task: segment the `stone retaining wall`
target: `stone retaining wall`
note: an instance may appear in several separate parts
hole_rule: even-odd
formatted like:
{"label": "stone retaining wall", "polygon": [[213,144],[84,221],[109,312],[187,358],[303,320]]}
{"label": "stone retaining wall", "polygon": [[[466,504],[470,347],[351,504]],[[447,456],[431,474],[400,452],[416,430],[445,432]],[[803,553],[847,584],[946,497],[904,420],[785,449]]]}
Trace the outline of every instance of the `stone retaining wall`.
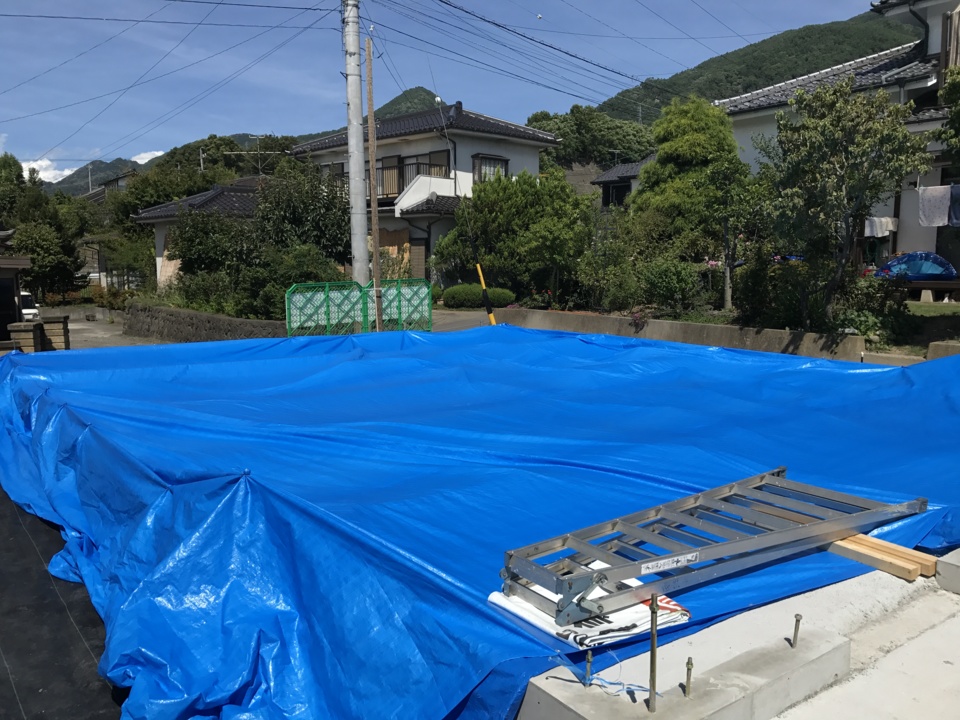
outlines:
{"label": "stone retaining wall", "polygon": [[607,316],[585,313],[575,313],[509,308],[495,310],[497,321],[522,327],[585,333],[597,333],[738,349],[744,349],[859,362],[865,350],[864,340],[861,336],[843,335],[822,335],[782,330],[743,328],[736,326],[703,324],[656,320],[648,320],[638,326],[631,318]]}
{"label": "stone retaining wall", "polygon": [[248,320],[175,308],[131,304],[125,312],[123,335],[155,338],[172,342],[191,342],[265,338],[282,338],[287,336],[285,323],[277,321]]}

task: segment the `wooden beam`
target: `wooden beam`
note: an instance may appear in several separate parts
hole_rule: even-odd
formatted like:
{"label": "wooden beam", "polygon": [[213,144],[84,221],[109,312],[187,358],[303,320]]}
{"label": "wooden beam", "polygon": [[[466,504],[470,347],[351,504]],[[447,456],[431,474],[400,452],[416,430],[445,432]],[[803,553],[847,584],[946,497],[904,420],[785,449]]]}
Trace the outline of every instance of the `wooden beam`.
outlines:
{"label": "wooden beam", "polygon": [[852,543],[850,538],[830,543],[824,547],[829,551],[840,556],[853,560],[909,581],[915,581],[920,575],[920,564],[893,556],[854,541]]}
{"label": "wooden beam", "polygon": [[921,575],[925,577],[932,577],[936,575],[937,557],[880,539],[863,535],[856,535],[846,539],[862,547],[869,547],[893,557],[918,564],[920,568]]}

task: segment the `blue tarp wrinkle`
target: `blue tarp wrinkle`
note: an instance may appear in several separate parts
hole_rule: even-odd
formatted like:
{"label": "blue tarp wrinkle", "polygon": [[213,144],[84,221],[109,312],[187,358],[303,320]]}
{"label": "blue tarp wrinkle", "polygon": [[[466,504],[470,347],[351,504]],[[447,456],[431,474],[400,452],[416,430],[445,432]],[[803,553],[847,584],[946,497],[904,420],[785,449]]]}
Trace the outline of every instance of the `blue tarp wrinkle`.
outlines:
{"label": "blue tarp wrinkle", "polygon": [[[531,635],[485,601],[498,586],[504,551],[783,465],[794,479],[891,502],[927,496],[931,511],[882,529],[888,539],[939,550],[960,543],[960,385],[960,359],[946,359],[901,369],[601,336],[583,336],[500,326],[447,335],[391,333],[340,338],[305,338],[9,355],[0,362],[0,484],[20,506],[62,527],[65,547],[51,563],[51,573],[85,583],[108,632],[100,673],[132,691],[122,710],[125,718],[512,718],[530,676],[559,666],[566,647],[547,635]],[[742,610],[860,574],[864,567],[824,552],[812,554],[676,595],[693,613],[692,623],[664,632],[666,642]],[[643,638],[594,655],[596,670],[647,649]],[[563,658],[582,669],[582,653]]]}

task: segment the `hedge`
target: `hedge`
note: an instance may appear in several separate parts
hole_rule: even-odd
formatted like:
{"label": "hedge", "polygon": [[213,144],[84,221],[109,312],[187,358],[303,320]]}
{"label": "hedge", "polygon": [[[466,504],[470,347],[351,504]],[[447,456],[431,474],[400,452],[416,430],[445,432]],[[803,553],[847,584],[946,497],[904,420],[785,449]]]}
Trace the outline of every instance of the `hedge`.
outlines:
{"label": "hedge", "polygon": [[[444,291],[442,298],[444,307],[451,308],[483,308],[482,287],[478,284],[462,284],[453,286]],[[488,288],[488,295],[493,307],[501,308],[511,304],[515,301],[515,294],[508,290],[499,288]]]}

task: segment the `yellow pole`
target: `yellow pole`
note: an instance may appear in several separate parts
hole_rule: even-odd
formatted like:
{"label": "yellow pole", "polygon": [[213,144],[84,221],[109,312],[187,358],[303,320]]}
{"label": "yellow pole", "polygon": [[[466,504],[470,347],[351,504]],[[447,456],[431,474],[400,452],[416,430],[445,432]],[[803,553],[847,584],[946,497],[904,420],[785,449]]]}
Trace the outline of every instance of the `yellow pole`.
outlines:
{"label": "yellow pole", "polygon": [[482,295],[486,311],[487,312],[490,325],[496,325],[497,323],[493,311],[492,305],[490,301],[480,263],[478,262],[476,266],[482,290]]}

